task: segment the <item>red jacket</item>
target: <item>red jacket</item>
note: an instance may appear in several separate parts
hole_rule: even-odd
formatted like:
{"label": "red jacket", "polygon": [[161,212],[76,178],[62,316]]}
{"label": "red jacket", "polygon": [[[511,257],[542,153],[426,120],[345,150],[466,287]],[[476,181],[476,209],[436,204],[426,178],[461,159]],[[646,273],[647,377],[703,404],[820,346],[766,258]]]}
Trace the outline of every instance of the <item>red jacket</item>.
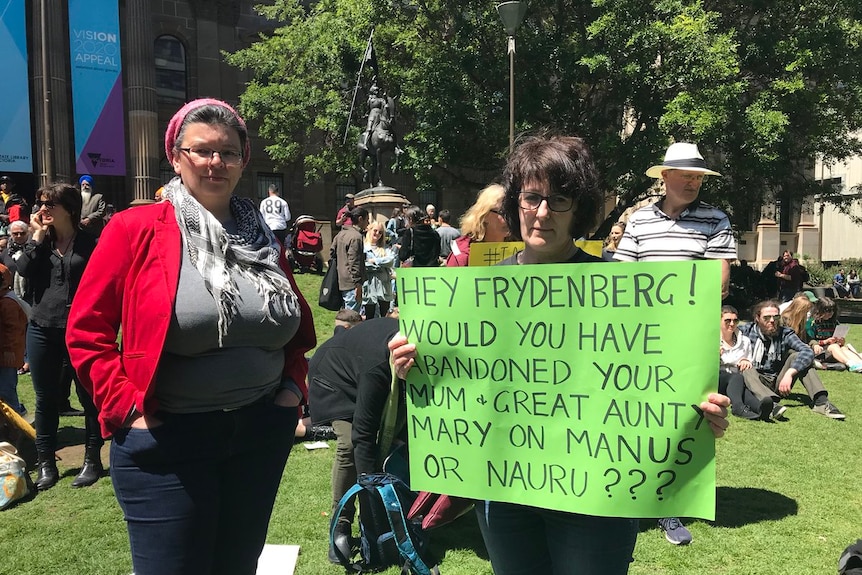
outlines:
{"label": "red jacket", "polygon": [[[97,408],[103,436],[108,437],[123,424],[133,405],[139,412],[149,415],[158,409],[153,384],[175,302],[181,263],[181,238],[173,207],[168,201],[157,204],[129,209],[115,215],[105,229],[89,262],[73,301],[67,325],[66,339],[71,361],[83,385],[92,396]],[[312,312],[298,289],[282,251],[280,264],[299,299],[301,320],[298,332],[285,349],[284,376],[292,378],[307,398],[307,362],[303,354],[316,346]],[[118,335],[122,324],[122,344],[118,344]]]}

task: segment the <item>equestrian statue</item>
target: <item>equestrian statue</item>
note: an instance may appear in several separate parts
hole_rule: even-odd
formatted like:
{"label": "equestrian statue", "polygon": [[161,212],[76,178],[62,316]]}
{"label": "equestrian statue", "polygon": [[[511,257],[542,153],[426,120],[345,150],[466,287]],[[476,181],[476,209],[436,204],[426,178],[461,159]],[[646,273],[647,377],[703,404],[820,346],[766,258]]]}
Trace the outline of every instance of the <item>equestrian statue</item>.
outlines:
{"label": "equestrian statue", "polygon": [[369,109],[366,130],[360,135],[357,147],[359,154],[358,163],[361,171],[363,180],[370,186],[376,186],[380,187],[384,185],[381,176],[384,154],[392,153],[394,157],[391,172],[397,171],[399,164],[399,159],[403,151],[399,146],[395,129],[396,108],[395,99],[385,94],[381,94],[376,82],[369,88],[368,105]]}

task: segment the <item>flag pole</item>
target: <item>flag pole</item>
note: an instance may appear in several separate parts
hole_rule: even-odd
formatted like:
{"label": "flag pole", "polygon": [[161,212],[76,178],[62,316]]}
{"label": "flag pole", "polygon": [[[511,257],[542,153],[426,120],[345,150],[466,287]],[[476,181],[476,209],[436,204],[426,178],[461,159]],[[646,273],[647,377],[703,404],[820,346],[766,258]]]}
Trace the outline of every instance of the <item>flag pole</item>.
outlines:
{"label": "flag pole", "polygon": [[352,114],[355,107],[356,98],[365,62],[369,60],[369,52],[372,48],[372,40],[374,32],[374,27],[372,27],[365,49],[359,71],[357,77],[357,81],[354,90],[348,118],[343,140],[343,144],[346,143],[352,118]]}

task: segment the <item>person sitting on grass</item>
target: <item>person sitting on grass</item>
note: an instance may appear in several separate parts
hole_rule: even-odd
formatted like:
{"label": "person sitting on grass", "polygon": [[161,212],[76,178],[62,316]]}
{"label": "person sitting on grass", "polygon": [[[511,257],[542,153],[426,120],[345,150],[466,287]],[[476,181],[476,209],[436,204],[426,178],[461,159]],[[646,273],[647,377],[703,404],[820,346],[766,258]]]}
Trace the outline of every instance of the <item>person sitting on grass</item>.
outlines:
{"label": "person sitting on grass", "polygon": [[846,342],[844,337],[836,337],[834,333],[837,326],[837,311],[835,302],[827,297],[820,297],[813,305],[810,315],[805,324],[805,334],[810,345],[814,351],[816,357],[825,363],[831,360],[839,363],[854,373],[862,373],[862,358],[855,349]]}
{"label": "person sitting on grass", "polygon": [[751,357],[752,346],[750,340],[740,335],[737,328],[739,322],[737,310],[733,306],[725,305],[721,307],[721,332],[719,386],[718,390],[720,394],[727,395],[731,401],[733,415],[746,419],[752,420],[761,418],[760,403],[751,391],[746,388],[742,372],[752,368]]}
{"label": "person sitting on grass", "polygon": [[833,419],[845,419],[845,415],[828,399],[828,392],[812,367],[814,351],[797,336],[792,329],[780,325],[779,304],[774,300],[765,300],[755,305],[752,310],[755,321],[740,327],[740,333],[751,340],[753,349],[752,364],[755,369],[744,370],[743,374],[747,386],[761,402],[761,413],[764,419],[781,417],[787,408],[780,403],[781,398],[788,396],[796,379],[800,380],[811,398],[814,412]]}

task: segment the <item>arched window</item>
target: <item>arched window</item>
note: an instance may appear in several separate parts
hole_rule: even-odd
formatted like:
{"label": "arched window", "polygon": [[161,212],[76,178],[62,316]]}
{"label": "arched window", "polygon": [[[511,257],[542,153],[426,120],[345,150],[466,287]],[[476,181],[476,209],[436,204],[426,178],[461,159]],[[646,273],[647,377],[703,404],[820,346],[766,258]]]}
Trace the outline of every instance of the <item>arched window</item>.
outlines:
{"label": "arched window", "polygon": [[156,92],[159,103],[180,104],[187,101],[187,76],[185,47],[176,37],[165,35],[158,37],[155,41],[154,47],[156,82]]}

